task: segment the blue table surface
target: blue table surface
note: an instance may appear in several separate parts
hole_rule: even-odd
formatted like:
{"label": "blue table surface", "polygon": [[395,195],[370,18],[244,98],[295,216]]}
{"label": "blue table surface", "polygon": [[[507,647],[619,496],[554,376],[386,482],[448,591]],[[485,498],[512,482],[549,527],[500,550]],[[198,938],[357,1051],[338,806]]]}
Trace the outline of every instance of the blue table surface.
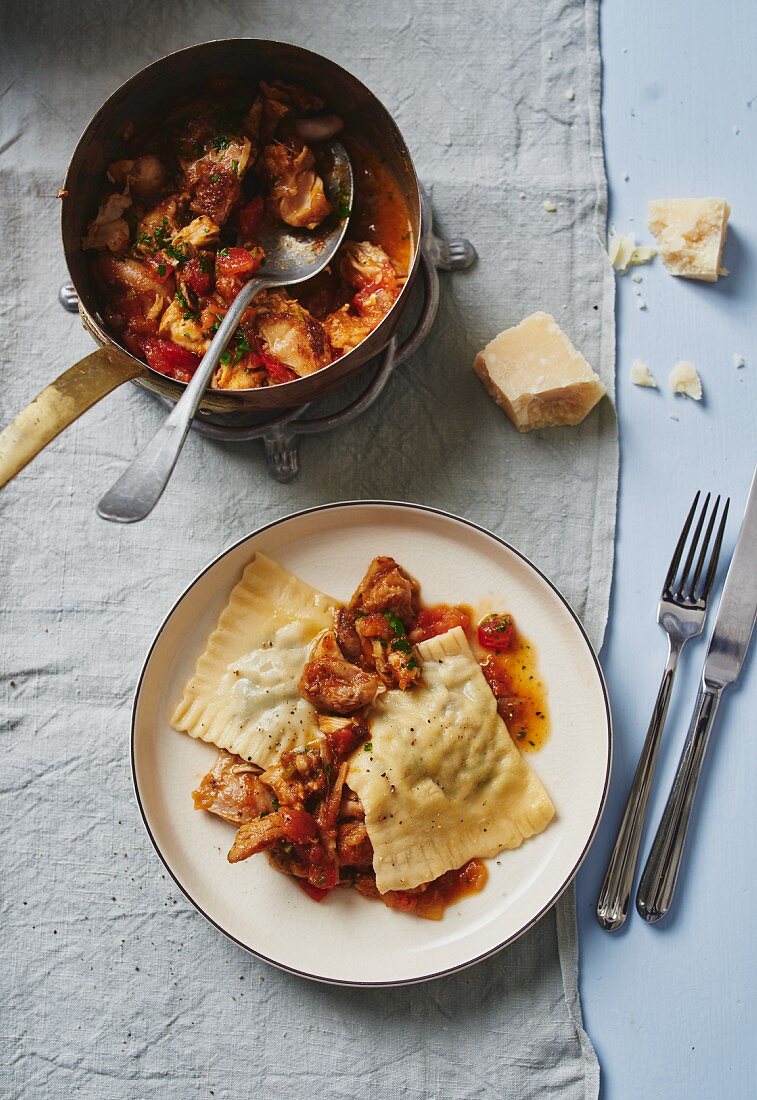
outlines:
{"label": "blue table surface", "polygon": [[[747,0],[719,3],[685,0],[605,0],[602,12],[605,147],[611,194],[610,223],[653,244],[644,224],[647,200],[666,197],[724,196],[733,207],[724,262],[732,274],[715,285],[673,279],[657,260],[640,270],[642,284],[618,277],[618,405],[621,445],[621,470],[615,576],[608,631],[602,657],[615,713],[615,762],[607,809],[598,837],[577,881],[582,964],[581,985],[586,1023],[601,1059],[604,1100],[660,1096],[667,1100],[757,1096],[757,962],[752,927],[757,827],[757,728],[757,658],[752,652],[738,684],[725,695],[706,761],[674,908],[661,924],[649,927],[633,912],[621,933],[602,932],[594,918],[596,897],[653,704],[665,656],[665,637],[654,621],[661,582],[683,517],[697,487],[731,495],[732,511],[723,557],[732,551],[757,455],[757,280],[757,68],[757,5]],[[647,853],[674,774],[706,651],[707,632],[685,650],[661,751],[642,856]],[[667,374],[678,359],[690,359],[700,369],[705,395],[701,405],[668,392]],[[629,382],[630,363],[637,357],[647,363],[661,385],[659,391],[638,389]],[[640,290],[648,309],[637,308],[635,290]],[[747,360],[743,369],[733,366],[736,353]]]}

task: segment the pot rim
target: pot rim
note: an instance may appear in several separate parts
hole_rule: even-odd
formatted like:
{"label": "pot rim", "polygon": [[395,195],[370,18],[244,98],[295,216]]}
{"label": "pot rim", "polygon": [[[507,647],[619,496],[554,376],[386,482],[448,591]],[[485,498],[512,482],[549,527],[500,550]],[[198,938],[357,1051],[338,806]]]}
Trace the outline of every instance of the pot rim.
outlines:
{"label": "pot rim", "polygon": [[[386,346],[395,328],[395,317],[404,310],[419,265],[422,242],[422,194],[417,174],[408,146],[391,113],[374,92],[349,70],[329,57],[296,44],[274,39],[238,37],[205,40],[161,56],[140,69],[113,90],[92,116],[78,139],[66,170],[63,190],[70,193],[69,182],[77,161],[101,118],[112,108],[114,100],[143,78],[151,70],[174,58],[216,45],[263,46],[295,50],[313,59],[314,64],[331,66],[359,85],[378,106],[382,115],[382,125],[390,129],[406,159],[418,212],[418,228],[413,245],[413,253],[404,284],[396,300],[376,328],[355,347],[314,373],[323,377],[323,386],[318,388],[325,393],[341,383],[329,384],[333,369],[339,367],[345,382],[363,363],[350,367],[350,360],[360,358],[359,353],[366,343],[384,331],[385,339],[380,343],[375,339],[376,347],[371,359]],[[140,381],[152,388],[151,379],[159,380],[164,395],[167,386],[177,388],[177,398],[185,390],[187,383],[162,374],[134,355],[108,331],[83,303],[70,261],[73,250],[68,247],[63,229],[64,209],[61,205],[61,232],[64,254],[72,283],[79,299],[79,311],[86,329],[100,345],[114,347],[144,368]],[[219,395],[242,408],[249,396],[260,392],[260,387],[241,389],[218,389],[208,386],[208,394]],[[274,386],[277,392],[291,393],[290,408],[311,401],[316,397],[298,396],[298,386],[314,376],[308,375]]]}

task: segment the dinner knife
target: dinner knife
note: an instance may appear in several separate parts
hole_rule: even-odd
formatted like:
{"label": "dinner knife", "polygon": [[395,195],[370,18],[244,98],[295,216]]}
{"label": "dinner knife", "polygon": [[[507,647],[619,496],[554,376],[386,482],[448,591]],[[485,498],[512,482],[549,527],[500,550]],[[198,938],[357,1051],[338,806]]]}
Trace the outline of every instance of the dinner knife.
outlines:
{"label": "dinner knife", "polygon": [[724,689],[736,681],[741,671],[757,617],[757,470],[755,470],[740,532],[726,578],[703,670],[702,681],[692,719],[674,782],[639,885],[636,901],[637,912],[649,923],[655,923],[669,911],[674,893],[700,773],[712,726]]}

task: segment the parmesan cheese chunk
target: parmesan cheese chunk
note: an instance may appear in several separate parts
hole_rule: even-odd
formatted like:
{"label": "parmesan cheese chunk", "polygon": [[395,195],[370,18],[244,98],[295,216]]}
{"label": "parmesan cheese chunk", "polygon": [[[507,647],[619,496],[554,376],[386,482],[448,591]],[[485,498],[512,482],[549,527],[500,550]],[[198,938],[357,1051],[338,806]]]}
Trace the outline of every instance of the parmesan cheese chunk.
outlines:
{"label": "parmesan cheese chunk", "polygon": [[497,711],[497,703],[461,627],[418,644],[417,651],[423,662],[422,679],[408,691],[387,691],[367,713],[372,740],[351,756],[347,781],[363,803],[366,828],[374,850],[373,864],[378,891],[411,889],[465,863],[473,857],[488,857],[519,846],[524,840],[544,830],[556,811],[538,776],[518,751]]}
{"label": "parmesan cheese chunk", "polygon": [[689,397],[698,401],[702,399],[703,391],[700,377],[693,364],[686,361],[681,361],[676,364],[669,378],[670,387],[673,393]]}
{"label": "parmesan cheese chunk", "polygon": [[630,377],[633,384],[641,387],[652,388],[657,388],[657,383],[645,363],[638,359],[635,359],[632,364]]}
{"label": "parmesan cheese chunk", "polygon": [[660,254],[668,271],[675,276],[715,282],[720,274],[728,273],[721,266],[730,210],[728,203],[723,198],[673,199],[649,202],[648,227],[657,240]]}
{"label": "parmesan cheese chunk", "polygon": [[630,267],[642,265],[651,261],[657,253],[655,248],[647,246],[637,246],[634,234],[622,235],[613,233],[608,246],[608,255],[613,268],[621,274],[625,274]]}
{"label": "parmesan cheese chunk", "polygon": [[549,314],[537,312],[495,337],[476,357],[473,368],[495,401],[500,405],[519,431],[524,432],[548,426],[579,424],[606,392],[600,379]]}

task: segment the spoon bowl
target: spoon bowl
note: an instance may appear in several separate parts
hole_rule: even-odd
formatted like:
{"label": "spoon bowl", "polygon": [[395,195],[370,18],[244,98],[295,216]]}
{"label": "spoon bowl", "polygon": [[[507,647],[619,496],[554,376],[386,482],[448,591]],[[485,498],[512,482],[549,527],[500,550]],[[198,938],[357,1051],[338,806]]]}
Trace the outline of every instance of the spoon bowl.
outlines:
{"label": "spoon bowl", "polygon": [[292,228],[280,222],[263,221],[257,239],[265,251],[266,261],[259,271],[261,277],[276,281],[277,285],[294,285],[310,279],[321,271],[331,260],[344,238],[351,208],[354,188],[351,164],[347,152],[340,142],[331,141],[328,146],[330,163],[324,182],[325,192],[335,211],[314,230]]}
{"label": "spoon bowl", "polygon": [[230,306],[184,393],[159,430],[100,501],[96,509],[101,518],[120,523],[136,522],[146,517],[158,502],[169,480],[204,393],[247,308],[260,290],[295,285],[311,279],[330,263],[344,239],[353,202],[354,182],[350,159],[341,143],[333,141],[329,143],[330,165],[324,176],[324,188],[335,211],[314,230],[294,229],[280,222],[264,224],[259,239],[267,257],[257,276],[245,284]]}

